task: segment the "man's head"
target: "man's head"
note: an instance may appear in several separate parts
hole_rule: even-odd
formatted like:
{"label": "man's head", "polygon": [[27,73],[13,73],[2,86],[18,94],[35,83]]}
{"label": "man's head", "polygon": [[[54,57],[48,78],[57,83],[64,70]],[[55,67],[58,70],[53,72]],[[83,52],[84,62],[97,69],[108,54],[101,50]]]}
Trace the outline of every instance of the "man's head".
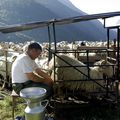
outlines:
{"label": "man's head", "polygon": [[26,51],[27,53],[31,58],[31,59],[35,60],[41,53],[42,52],[42,48],[38,43],[34,42],[32,44],[31,42],[28,46]]}

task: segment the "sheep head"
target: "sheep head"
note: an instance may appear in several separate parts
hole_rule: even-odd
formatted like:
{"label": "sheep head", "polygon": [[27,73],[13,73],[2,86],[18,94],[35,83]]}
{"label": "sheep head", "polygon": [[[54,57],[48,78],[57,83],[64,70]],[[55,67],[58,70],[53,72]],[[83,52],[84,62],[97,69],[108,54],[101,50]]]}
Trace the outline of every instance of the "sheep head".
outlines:
{"label": "sheep head", "polygon": [[106,60],[103,60],[96,62],[95,65],[99,65],[99,71],[101,72],[109,78],[111,78],[114,74],[115,69],[114,71],[115,67],[114,68],[113,64]]}

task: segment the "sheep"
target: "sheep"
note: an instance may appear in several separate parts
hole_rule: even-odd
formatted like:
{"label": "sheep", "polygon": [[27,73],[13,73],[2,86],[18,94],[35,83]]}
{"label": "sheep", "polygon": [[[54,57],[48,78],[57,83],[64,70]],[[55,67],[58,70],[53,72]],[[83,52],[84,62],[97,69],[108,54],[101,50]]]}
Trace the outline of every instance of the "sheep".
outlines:
{"label": "sheep", "polygon": [[[0,75],[4,80],[8,75],[10,79],[11,77],[11,70],[12,64],[15,60],[19,54],[20,53],[13,52],[9,52],[7,58],[7,60],[5,56],[1,56],[0,59]],[[7,72],[7,76],[6,77],[6,72]],[[7,68],[6,69],[6,67],[7,67]],[[7,71],[6,71],[6,70],[7,70]]]}
{"label": "sheep", "polygon": [[[64,80],[62,81],[69,80],[81,80],[83,81],[75,82],[63,82],[62,86],[68,88],[72,90],[78,90],[78,89],[87,91],[91,92],[95,91],[99,91],[101,88],[100,86],[94,82],[92,81],[87,80],[88,73],[88,69],[86,65],[80,61],[79,61],[76,59],[68,56],[68,55],[60,54],[62,55],[58,55],[58,57],[55,57],[55,65],[58,66],[71,66],[69,65],[76,66],[81,66],[79,67],[74,67],[77,69],[75,69],[72,67],[59,67],[55,69],[55,80],[54,77],[54,59],[53,57],[49,63],[49,70],[52,70],[51,78],[55,81],[60,80]],[[100,85],[104,85],[105,84],[104,80],[100,80],[103,79],[104,79],[103,76],[104,74],[109,77],[112,77],[114,75],[114,71],[111,63],[105,60],[102,60],[95,64],[102,65],[100,66],[89,67],[89,70],[90,78],[93,80],[97,79],[97,83],[101,84]],[[104,65],[109,65],[107,66],[102,66]],[[66,62],[62,61],[65,60]],[[82,72],[79,72],[80,71]]]}

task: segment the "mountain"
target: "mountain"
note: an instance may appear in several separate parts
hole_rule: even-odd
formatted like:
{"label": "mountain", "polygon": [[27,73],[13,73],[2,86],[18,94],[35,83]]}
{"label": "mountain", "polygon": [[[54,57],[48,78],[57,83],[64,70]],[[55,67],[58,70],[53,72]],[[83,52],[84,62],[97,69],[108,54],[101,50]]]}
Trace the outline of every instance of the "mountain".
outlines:
{"label": "mountain", "polygon": [[[87,14],[77,8],[68,0],[4,0],[0,0],[0,27],[7,25],[17,24],[21,24],[31,22],[42,21],[54,19],[59,19],[71,17],[78,16],[86,15]],[[56,26],[56,37],[57,41],[66,40],[70,41],[79,40],[86,40],[90,41],[99,40],[105,40],[106,38],[106,30],[104,29],[102,23],[97,20],[91,20],[93,21],[82,22],[71,24]],[[47,28],[38,28],[40,29],[28,30],[30,31],[17,32],[13,33],[5,34],[0,33],[0,41],[4,41],[3,40],[7,41],[22,42],[27,41],[33,39],[40,42],[47,41],[48,41],[48,37]]]}

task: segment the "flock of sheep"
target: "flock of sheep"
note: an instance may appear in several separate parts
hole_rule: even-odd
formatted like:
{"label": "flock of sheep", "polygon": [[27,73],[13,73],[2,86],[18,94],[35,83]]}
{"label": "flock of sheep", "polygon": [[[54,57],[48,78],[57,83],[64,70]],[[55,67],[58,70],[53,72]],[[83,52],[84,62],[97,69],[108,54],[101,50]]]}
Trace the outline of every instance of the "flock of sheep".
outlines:
{"label": "flock of sheep", "polygon": [[[67,55],[61,54],[62,55],[58,55],[55,59],[55,65],[54,64],[54,59],[53,57],[49,64],[49,70],[52,70],[51,76],[53,80],[57,81],[60,80],[65,81],[69,81],[62,84],[62,86],[66,87],[72,90],[84,90],[88,92],[94,92],[98,90],[100,90],[102,84],[103,87],[105,85],[104,76],[104,75],[108,77],[108,78],[112,78],[114,74],[114,69],[113,64],[105,60],[101,60],[95,63],[95,66],[91,67],[88,67],[87,65],[80,61],[75,58],[73,58]],[[56,67],[55,72],[54,70],[54,66],[57,66]],[[96,80],[96,82],[93,81]],[[55,78],[54,76],[55,73]]]}
{"label": "flock of sheep", "polygon": [[[55,58],[53,57],[48,63],[48,51],[45,49],[49,47],[49,44],[47,43],[42,43],[43,51],[43,53],[41,57],[36,60],[36,61],[42,69],[50,73],[52,78],[55,82],[59,83],[59,81],[66,81],[59,85],[61,85],[61,87],[65,87],[70,89],[73,90],[83,90],[92,92],[93,91],[98,91],[102,88],[100,87],[105,85],[104,76],[105,76],[108,78],[112,78],[115,73],[115,69],[114,65],[106,60],[107,59],[102,60],[102,59],[94,64],[94,66],[88,66],[84,63],[83,62],[85,61],[80,61],[76,58],[74,53],[66,53],[57,54]],[[5,42],[7,43],[0,43],[0,75],[3,80],[7,79],[7,77],[8,75],[10,79],[11,77],[11,68],[12,64],[17,56],[23,52],[25,48],[26,44],[30,43],[28,42],[22,43],[16,44],[18,43],[8,42],[10,43]],[[80,41],[78,42],[69,43],[65,41],[64,41],[57,43],[57,49],[62,50],[74,50],[79,48],[79,47],[84,43]],[[107,46],[107,43],[105,42],[85,42],[85,46],[93,47],[94,46],[103,47]],[[54,49],[54,43],[51,43],[51,49]],[[79,57],[81,55],[82,57],[83,53],[79,53]],[[96,53],[92,54],[95,55],[96,55]],[[111,45],[113,44],[111,41]]]}

